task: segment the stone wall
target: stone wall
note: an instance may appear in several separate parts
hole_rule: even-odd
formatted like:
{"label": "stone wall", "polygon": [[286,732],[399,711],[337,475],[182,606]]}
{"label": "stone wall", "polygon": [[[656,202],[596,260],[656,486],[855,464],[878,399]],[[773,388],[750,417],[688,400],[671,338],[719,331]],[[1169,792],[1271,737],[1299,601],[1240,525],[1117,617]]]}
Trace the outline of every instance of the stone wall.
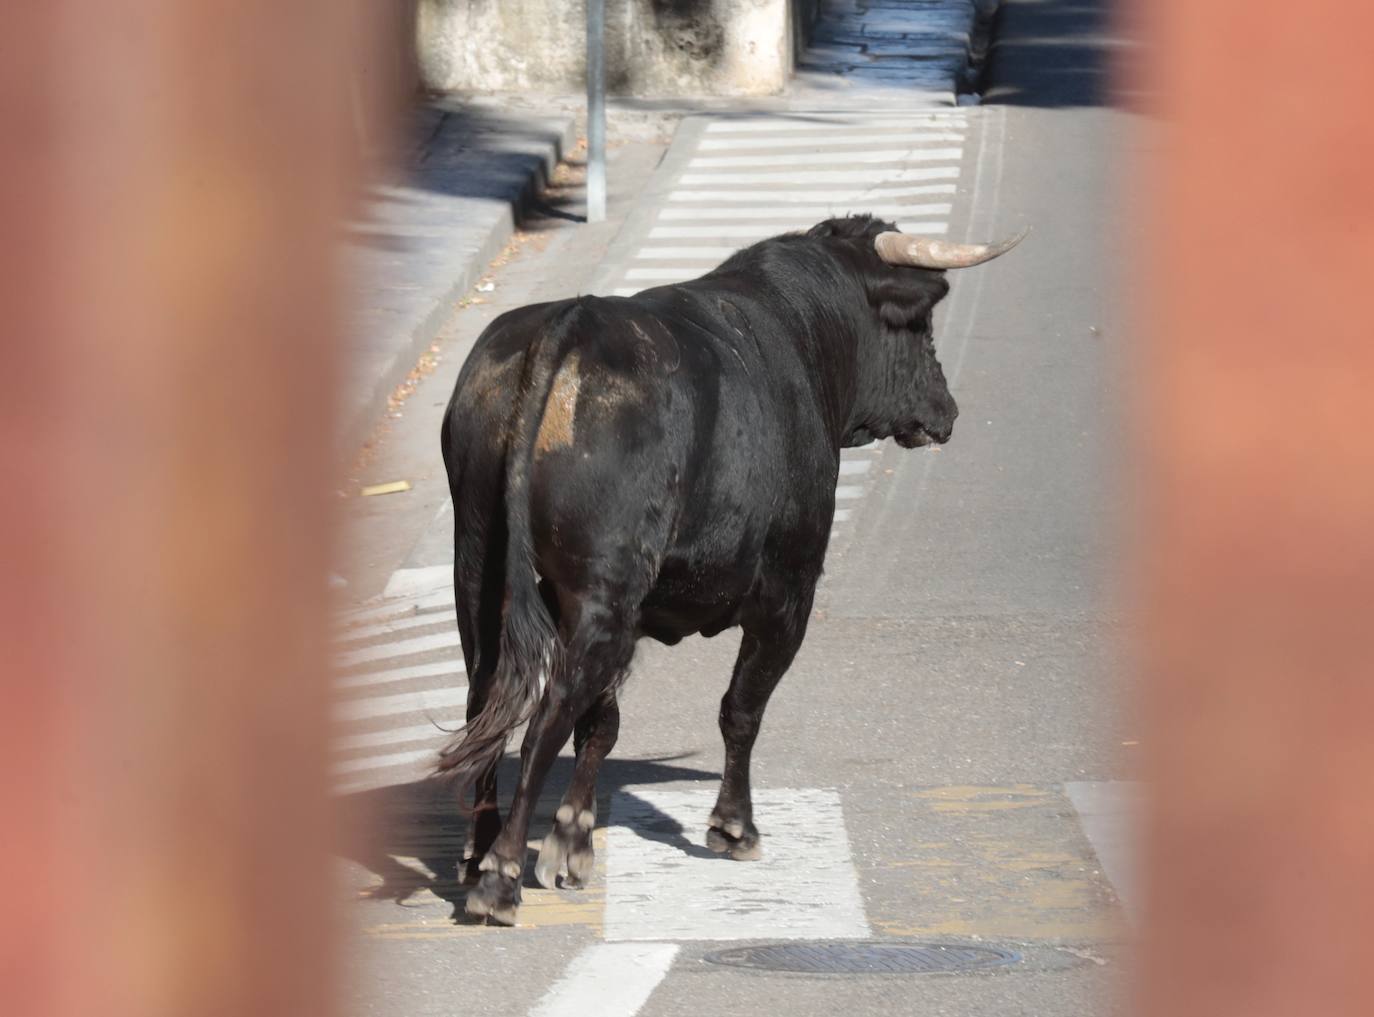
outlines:
{"label": "stone wall", "polygon": [[[783,89],[816,16],[820,0],[605,0],[607,87],[611,94],[651,97],[772,94]],[[441,90],[580,91],[585,87],[585,0],[417,0],[416,29],[421,76],[426,86]]]}

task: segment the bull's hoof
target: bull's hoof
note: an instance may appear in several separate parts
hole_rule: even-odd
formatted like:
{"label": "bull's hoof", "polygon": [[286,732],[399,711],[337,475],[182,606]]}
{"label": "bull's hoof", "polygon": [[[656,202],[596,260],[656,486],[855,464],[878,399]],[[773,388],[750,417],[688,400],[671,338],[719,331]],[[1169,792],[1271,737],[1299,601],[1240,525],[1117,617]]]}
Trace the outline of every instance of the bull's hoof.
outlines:
{"label": "bull's hoof", "polygon": [[711,818],[706,838],[706,846],[715,853],[728,854],[733,860],[744,861],[758,860],[762,855],[759,833],[751,822],[728,821],[722,822],[718,816],[713,814]]}
{"label": "bull's hoof", "polygon": [[573,807],[564,803],[558,810],[553,828],[542,843],[535,869],[536,880],[546,889],[555,889],[560,873],[567,872],[562,886],[572,889],[583,887],[590,881],[594,867],[594,853],[591,837],[596,818],[591,810],[582,810],[574,815]]}
{"label": "bull's hoof", "polygon": [[501,861],[499,868],[494,864],[487,863],[496,856],[488,855],[482,865],[483,870],[479,882],[468,894],[465,905],[466,912],[470,915],[487,918],[494,923],[507,926],[515,926],[520,900],[520,871],[517,862]]}
{"label": "bull's hoof", "polygon": [[482,859],[477,857],[463,859],[458,865],[458,877],[460,885],[467,886],[475,886],[480,880],[482,873],[480,866]]}

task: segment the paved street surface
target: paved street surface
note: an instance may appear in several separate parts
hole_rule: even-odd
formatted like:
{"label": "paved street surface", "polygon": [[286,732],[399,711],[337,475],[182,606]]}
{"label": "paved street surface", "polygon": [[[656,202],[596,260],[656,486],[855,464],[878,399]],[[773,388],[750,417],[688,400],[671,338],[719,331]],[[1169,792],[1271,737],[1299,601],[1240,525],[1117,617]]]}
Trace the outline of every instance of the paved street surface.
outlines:
{"label": "paved street surface", "polygon": [[[409,492],[351,501],[349,592],[359,605],[340,613],[334,763],[349,858],[349,1005],[355,1014],[410,1015],[967,1014],[1112,1014],[1138,895],[1127,854],[1135,733],[1113,660],[1108,511],[1118,321],[1108,296],[1127,218],[1114,195],[1120,159],[1136,141],[1130,118],[1100,94],[1061,103],[1052,87],[1014,88],[1017,104],[957,107],[933,85],[928,63],[912,62],[907,103],[855,109],[857,56],[830,67],[847,102],[820,108],[811,77],[795,107],[764,115],[688,117],[668,147],[645,139],[612,147],[610,222],[591,228],[556,218],[537,222],[446,327],[437,368],[418,386],[363,473],[366,483],[408,479]],[[770,706],[753,764],[764,860],[732,863],[702,846],[722,756],[715,711],[738,646],[738,634],[641,647],[622,699],[622,736],[600,782],[597,877],[585,891],[527,889],[517,929],[466,924],[452,870],[465,833],[452,790],[423,780],[436,748],[460,722],[466,692],[450,589],[452,518],[437,447],[438,422],[462,358],[482,327],[505,308],[580,292],[618,293],[698,274],[750,240],[862,209],[917,231],[965,239],[998,239],[1029,223],[1035,231],[1014,255],[958,274],[936,323],[937,346],[962,412],[948,447],[905,451],[888,442],[844,453],[835,530],[807,642]],[[703,959],[717,950],[765,942],[983,945],[1007,951],[1013,962],[977,973],[811,975],[728,968]],[[537,846],[570,774],[570,748],[555,768],[530,836]],[[918,5],[836,5],[888,33]],[[832,18],[818,67],[864,27]],[[903,79],[889,67],[877,75],[885,103]]]}

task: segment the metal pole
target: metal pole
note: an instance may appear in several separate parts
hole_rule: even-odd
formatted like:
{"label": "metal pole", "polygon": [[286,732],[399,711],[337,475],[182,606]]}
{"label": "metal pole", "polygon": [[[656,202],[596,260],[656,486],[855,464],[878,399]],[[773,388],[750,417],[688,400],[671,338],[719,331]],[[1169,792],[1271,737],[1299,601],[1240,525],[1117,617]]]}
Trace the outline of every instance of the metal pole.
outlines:
{"label": "metal pole", "polygon": [[605,13],[604,0],[587,0],[587,138],[588,142],[587,169],[587,221],[591,224],[605,220],[606,210],[605,120],[605,60],[604,41]]}

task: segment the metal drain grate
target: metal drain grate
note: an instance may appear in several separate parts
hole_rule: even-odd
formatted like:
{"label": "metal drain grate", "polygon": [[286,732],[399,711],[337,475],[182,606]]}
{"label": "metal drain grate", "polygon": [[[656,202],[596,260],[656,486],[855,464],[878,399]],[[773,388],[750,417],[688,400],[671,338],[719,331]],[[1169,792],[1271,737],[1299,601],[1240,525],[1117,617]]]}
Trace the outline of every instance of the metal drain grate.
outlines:
{"label": "metal drain grate", "polygon": [[709,953],[704,959],[713,964],[767,971],[830,974],[918,974],[971,971],[1010,965],[1020,961],[1020,954],[995,947],[937,943],[911,944],[888,942],[798,942],[741,947]]}

